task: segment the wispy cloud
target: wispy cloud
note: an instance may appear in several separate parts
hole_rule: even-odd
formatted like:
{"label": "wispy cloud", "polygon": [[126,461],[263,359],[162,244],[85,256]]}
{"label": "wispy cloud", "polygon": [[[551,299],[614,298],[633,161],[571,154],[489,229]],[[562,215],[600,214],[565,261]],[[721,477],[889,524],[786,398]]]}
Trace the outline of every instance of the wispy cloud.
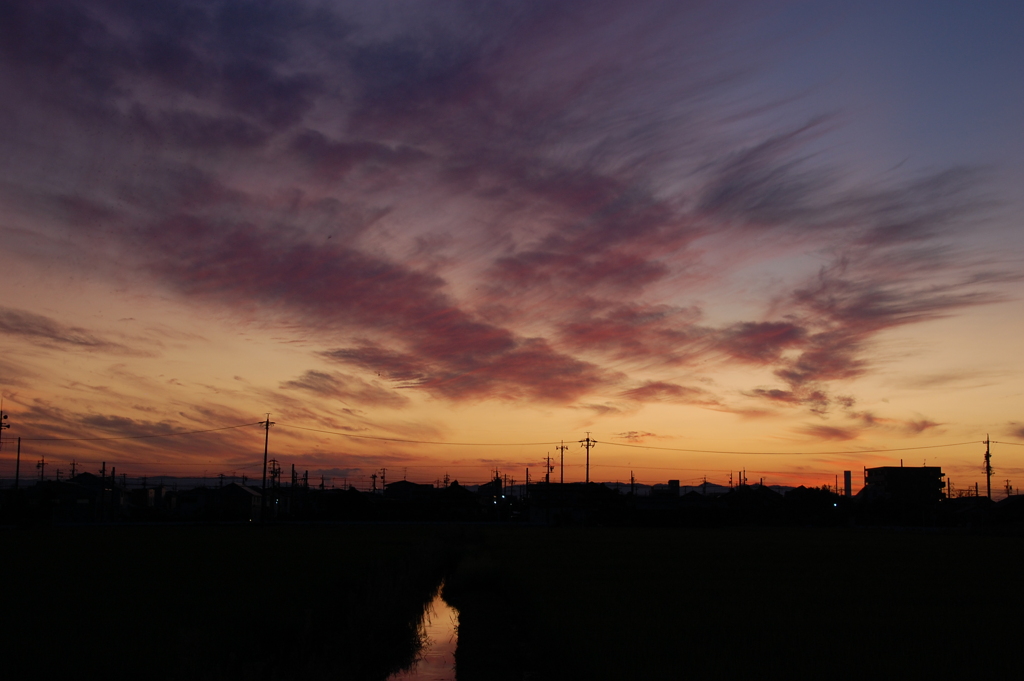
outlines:
{"label": "wispy cloud", "polygon": [[67,326],[47,317],[26,311],[0,307],[0,333],[23,337],[39,344],[68,349],[103,352],[113,354],[145,354],[115,342],[80,327]]}
{"label": "wispy cloud", "polygon": [[298,378],[282,383],[281,388],[302,390],[322,398],[332,398],[356,405],[365,406],[376,406],[399,407],[405,406],[409,402],[408,398],[374,383],[369,383],[361,379],[335,372],[329,373],[312,370],[308,370]]}
{"label": "wispy cloud", "polygon": [[621,397],[642,402],[668,402],[694,404],[708,404],[716,401],[706,389],[685,386],[663,381],[648,381],[639,386],[622,392]]}
{"label": "wispy cloud", "polygon": [[644,442],[646,438],[655,438],[658,436],[654,433],[641,431],[628,431],[612,436],[616,439],[622,439],[628,442],[635,443],[640,443]]}
{"label": "wispy cloud", "polygon": [[799,432],[818,440],[833,441],[849,441],[857,439],[859,435],[859,431],[853,429],[830,426],[819,424],[809,424],[799,429]]}
{"label": "wispy cloud", "polygon": [[[747,2],[742,12],[694,3],[640,2],[405,5],[223,0],[133,4],[15,0],[0,8],[0,52],[5,90],[20,106],[0,111],[6,176],[0,192],[61,249],[38,257],[185,300],[190,304],[285,329],[310,342],[311,359],[368,371],[361,375],[311,369],[296,377],[276,377],[282,400],[337,400],[350,409],[409,405],[406,389],[457,402],[491,399],[575,406],[609,414],[660,401],[759,414],[762,408],[826,414],[851,410],[839,387],[873,371],[872,350],[888,330],[935,320],[998,301],[1013,272],[989,273],[963,254],[962,237],[987,211],[985,171],[965,166],[862,182],[819,152],[841,119],[809,113],[781,124],[759,116],[772,102],[737,104],[737,88],[761,68],[756,50],[724,40],[738,30],[735,16],[765,11]],[[61,323],[32,312],[0,308],[0,333],[54,349],[129,354],[134,342]],[[771,291],[752,291],[742,306],[710,311],[708,298],[748,264],[765,264],[771,256],[786,260]],[[681,385],[654,371],[755,367],[738,407],[713,388]],[[925,419],[905,426],[925,432],[936,425]],[[325,417],[290,401],[289,406],[313,419]],[[29,159],[55,158],[52,171]]]}

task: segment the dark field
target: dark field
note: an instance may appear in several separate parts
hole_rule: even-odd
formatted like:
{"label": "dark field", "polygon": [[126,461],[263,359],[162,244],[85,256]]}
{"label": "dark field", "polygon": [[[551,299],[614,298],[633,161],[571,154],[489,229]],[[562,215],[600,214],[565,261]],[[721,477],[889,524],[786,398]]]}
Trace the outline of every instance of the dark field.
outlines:
{"label": "dark field", "polygon": [[494,528],[469,547],[452,586],[468,581],[467,590],[486,591],[488,583],[507,593],[493,604],[503,615],[494,626],[530,661],[523,666],[546,678],[645,679],[773,677],[818,678],[907,678],[1014,674],[1021,666],[1021,572],[1024,544],[1018,539],[910,532],[771,529],[683,530]]}
{"label": "dark field", "polygon": [[372,527],[122,526],[2,531],[3,629],[2,633],[3,669],[16,671],[10,678],[39,678],[78,673],[80,677],[174,679],[307,679],[330,678],[382,679],[415,657],[418,641],[416,630],[421,614],[454,557],[440,530],[403,526]]}
{"label": "dark field", "polygon": [[3,665],[17,679],[77,671],[132,678],[380,679],[416,655],[415,624],[438,581],[448,573],[445,597],[460,609],[459,679],[653,679],[758,676],[829,677],[896,677],[1011,674],[1018,669],[1021,539],[956,534],[854,530],[554,528],[488,526],[342,525],[256,528],[224,526],[92,527],[2,531]]}

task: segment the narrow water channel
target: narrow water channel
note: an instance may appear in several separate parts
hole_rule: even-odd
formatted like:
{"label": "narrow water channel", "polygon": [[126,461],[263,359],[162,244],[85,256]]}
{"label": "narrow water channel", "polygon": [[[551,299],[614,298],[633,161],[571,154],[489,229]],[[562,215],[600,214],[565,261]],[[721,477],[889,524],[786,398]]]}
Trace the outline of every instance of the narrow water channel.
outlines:
{"label": "narrow water channel", "polygon": [[440,586],[432,601],[427,606],[419,626],[419,630],[422,646],[416,660],[409,669],[390,675],[388,681],[455,681],[455,652],[457,644],[458,611],[444,601],[441,597],[442,588]]}

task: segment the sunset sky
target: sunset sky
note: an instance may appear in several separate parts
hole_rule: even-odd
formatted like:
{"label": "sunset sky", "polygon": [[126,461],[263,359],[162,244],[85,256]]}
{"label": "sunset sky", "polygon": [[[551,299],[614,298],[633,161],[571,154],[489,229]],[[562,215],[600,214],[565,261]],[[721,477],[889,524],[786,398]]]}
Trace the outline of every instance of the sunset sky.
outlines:
{"label": "sunset sky", "polygon": [[593,436],[592,480],[729,481],[729,472],[745,468],[750,482],[821,485],[865,466],[938,464],[960,488],[983,481],[981,440],[992,434],[995,489],[1024,482],[1023,379],[1024,4],[1015,1],[757,2],[403,2],[0,0],[0,388],[11,427],[4,432],[0,477],[13,478],[15,437],[22,436],[22,477],[45,455],[50,475],[74,459],[91,471],[104,461],[130,476],[243,474],[260,477],[264,433],[256,426],[165,438],[71,441],[40,438],[122,438],[254,424],[271,414],[270,456],[311,474],[364,485],[383,466],[390,480],[485,482],[490,471],[539,478],[552,442],[567,441],[565,480],[583,479],[581,437]]}

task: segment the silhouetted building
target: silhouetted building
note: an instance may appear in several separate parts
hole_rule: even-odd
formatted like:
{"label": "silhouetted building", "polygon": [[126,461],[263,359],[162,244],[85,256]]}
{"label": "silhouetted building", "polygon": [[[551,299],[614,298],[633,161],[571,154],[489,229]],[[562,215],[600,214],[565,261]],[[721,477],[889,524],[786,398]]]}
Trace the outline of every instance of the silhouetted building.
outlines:
{"label": "silhouetted building", "polygon": [[[261,519],[262,499],[260,492],[250,487],[232,483],[223,487],[213,488],[198,487],[179,494],[178,516],[185,520],[220,521],[253,521]],[[280,505],[281,494],[273,494],[268,490],[268,502],[273,505],[268,510],[269,517],[274,518],[283,512]]]}
{"label": "silhouetted building", "polygon": [[650,497],[669,497],[676,498],[680,496],[680,489],[679,480],[668,480],[667,486],[655,485],[650,489]]}
{"label": "silhouetted building", "polygon": [[425,484],[420,484],[404,480],[400,480],[386,484],[383,494],[385,498],[409,501],[426,501],[432,498],[435,489],[433,485]]}
{"label": "silhouetted building", "polygon": [[253,488],[236,483],[232,483],[217,490],[221,512],[225,519],[257,521],[261,518],[262,497],[260,493]]}
{"label": "silhouetted building", "polygon": [[868,500],[883,499],[911,503],[934,503],[943,499],[944,477],[940,467],[901,467],[879,467],[866,469],[865,487],[858,496],[865,496]]}

